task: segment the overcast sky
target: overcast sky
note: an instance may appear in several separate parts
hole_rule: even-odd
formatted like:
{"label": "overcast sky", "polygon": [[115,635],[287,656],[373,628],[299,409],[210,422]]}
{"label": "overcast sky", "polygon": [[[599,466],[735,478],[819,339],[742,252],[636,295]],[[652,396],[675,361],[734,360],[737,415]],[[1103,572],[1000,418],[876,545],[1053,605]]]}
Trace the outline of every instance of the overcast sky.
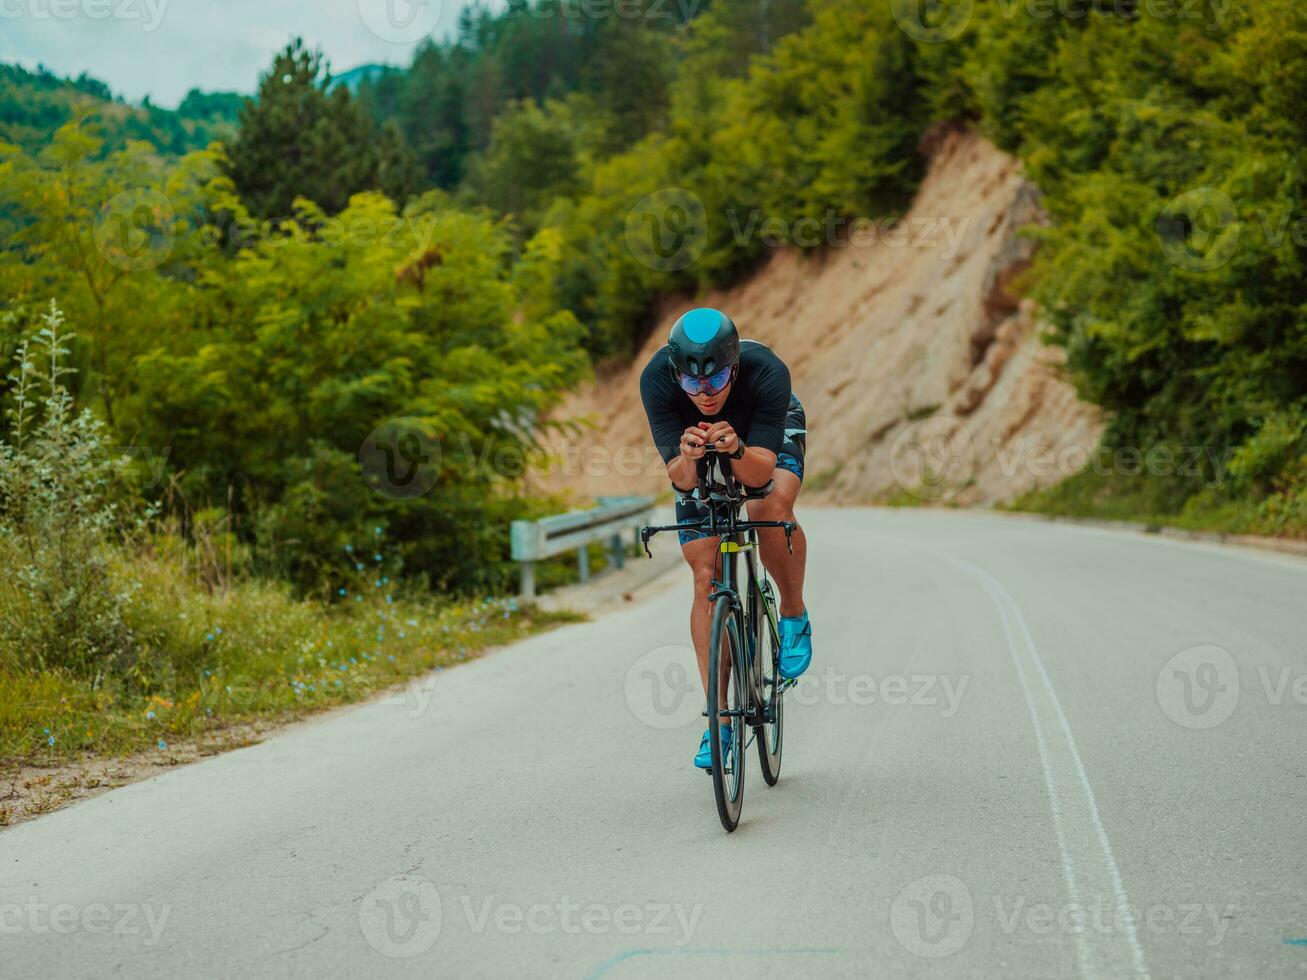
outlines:
{"label": "overcast sky", "polygon": [[252,92],[275,52],[296,35],[324,51],[336,74],[365,63],[408,64],[416,44],[426,35],[445,36],[455,28],[458,11],[468,0],[305,0],[0,0],[0,61],[15,62],[31,69],[41,62],[56,73],[76,76],[84,71],[108,83],[115,93],[135,102],[148,94],[157,105],[175,106],[190,88]]}

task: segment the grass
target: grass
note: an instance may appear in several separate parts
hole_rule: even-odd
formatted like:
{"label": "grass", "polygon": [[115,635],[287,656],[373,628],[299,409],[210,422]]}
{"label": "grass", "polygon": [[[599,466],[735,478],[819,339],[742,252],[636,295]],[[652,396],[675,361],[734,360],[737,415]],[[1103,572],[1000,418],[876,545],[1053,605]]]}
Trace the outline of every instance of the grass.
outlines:
{"label": "grass", "polygon": [[338,705],[357,702],[413,676],[456,665],[493,646],[510,642],[552,625],[577,620],[575,613],[549,612],[505,598],[446,600],[397,595],[383,575],[350,583],[334,603],[295,599],[287,586],[255,579],[210,591],[171,556],[153,553],[118,558],[113,573],[134,583],[127,614],[137,648],[134,661],[121,673],[106,673],[94,680],[57,671],[21,670],[0,656],[0,768],[54,764],[84,757],[120,756],[146,749],[166,752],[174,740],[192,740],[250,722],[282,722]]}
{"label": "grass", "polygon": [[1263,494],[1232,495],[1225,486],[1206,487],[1195,492],[1177,481],[1143,476],[1126,476],[1084,470],[1052,487],[1028,492],[1006,506],[1008,510],[1065,516],[1127,521],[1192,530],[1222,533],[1307,538],[1307,487],[1289,487]]}

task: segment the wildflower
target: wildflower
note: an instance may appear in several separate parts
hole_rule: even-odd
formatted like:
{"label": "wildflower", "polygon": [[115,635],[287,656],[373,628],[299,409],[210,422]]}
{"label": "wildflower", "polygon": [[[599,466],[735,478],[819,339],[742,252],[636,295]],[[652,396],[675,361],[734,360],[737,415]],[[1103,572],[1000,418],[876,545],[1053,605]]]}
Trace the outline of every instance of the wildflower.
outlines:
{"label": "wildflower", "polygon": [[156,713],[152,710],[147,711],[145,716],[147,720],[154,720],[156,717]]}
{"label": "wildflower", "polygon": [[56,740],[55,736],[50,735],[47,741],[48,745],[52,747],[56,744]]}
{"label": "wildflower", "polygon": [[374,562],[380,562],[382,559],[382,555],[379,553],[374,553]]}
{"label": "wildflower", "polygon": [[352,553],[354,549],[352,544],[347,543],[344,547],[344,550],[348,553]]}
{"label": "wildflower", "polygon": [[381,533],[381,529],[378,525],[377,527],[374,527],[374,535],[378,535],[378,537]]}
{"label": "wildflower", "polygon": [[347,595],[347,590],[343,587],[338,588],[338,593],[341,597]]}
{"label": "wildflower", "polygon": [[214,639],[214,633],[206,633],[206,642],[212,642]]}
{"label": "wildflower", "polygon": [[168,748],[166,741],[160,739],[157,744],[159,749],[163,750]]}
{"label": "wildflower", "polygon": [[215,627],[215,628],[214,632],[218,635],[222,635],[223,631],[221,627]]}

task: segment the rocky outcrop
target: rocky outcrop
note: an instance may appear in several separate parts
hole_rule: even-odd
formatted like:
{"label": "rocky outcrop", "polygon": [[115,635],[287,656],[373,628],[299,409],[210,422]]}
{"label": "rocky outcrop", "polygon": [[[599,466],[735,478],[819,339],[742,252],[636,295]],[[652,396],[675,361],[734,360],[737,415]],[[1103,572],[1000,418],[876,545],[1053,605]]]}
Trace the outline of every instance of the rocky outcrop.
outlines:
{"label": "rocky outcrop", "polygon": [[1037,242],[1021,230],[1047,223],[1036,188],[1024,178],[1019,163],[976,135],[949,129],[938,134],[928,174],[910,211],[898,222],[814,255],[780,249],[748,280],[733,288],[669,304],[635,363],[626,370],[605,371],[603,381],[573,395],[558,417],[589,419],[589,432],[556,437],[557,462],[547,480],[553,487],[574,489],[579,495],[660,491],[667,486],[661,463],[652,453],[636,386],[639,369],[664,338],[671,320],[689,305],[716,305],[731,312],[744,336],[770,344],[787,362],[809,420],[808,498],[836,502],[867,502],[905,495],[972,503],[999,501],[1068,475],[1101,435],[1101,422],[1095,409],[1079,401],[1062,375],[1060,351],[1040,344],[1034,304],[1020,299],[1020,278],[1032,262]]}

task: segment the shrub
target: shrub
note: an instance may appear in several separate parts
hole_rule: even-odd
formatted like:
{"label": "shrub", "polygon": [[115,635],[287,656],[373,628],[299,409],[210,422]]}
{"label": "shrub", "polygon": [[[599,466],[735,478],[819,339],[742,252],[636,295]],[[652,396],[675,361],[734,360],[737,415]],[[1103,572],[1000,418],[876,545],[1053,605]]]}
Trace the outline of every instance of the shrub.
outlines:
{"label": "shrub", "polygon": [[75,412],[71,395],[63,380],[74,370],[66,365],[73,334],[63,332],[63,314],[52,304],[36,337],[20,343],[16,360],[13,402],[8,412],[12,434],[0,446],[0,559],[7,571],[0,590],[0,656],[11,666],[39,670],[62,669],[84,677],[98,677],[113,660],[129,656],[132,637],[122,615],[128,593],[108,573],[106,542],[117,521],[112,489],[125,460],[110,457],[102,423],[88,411]]}

